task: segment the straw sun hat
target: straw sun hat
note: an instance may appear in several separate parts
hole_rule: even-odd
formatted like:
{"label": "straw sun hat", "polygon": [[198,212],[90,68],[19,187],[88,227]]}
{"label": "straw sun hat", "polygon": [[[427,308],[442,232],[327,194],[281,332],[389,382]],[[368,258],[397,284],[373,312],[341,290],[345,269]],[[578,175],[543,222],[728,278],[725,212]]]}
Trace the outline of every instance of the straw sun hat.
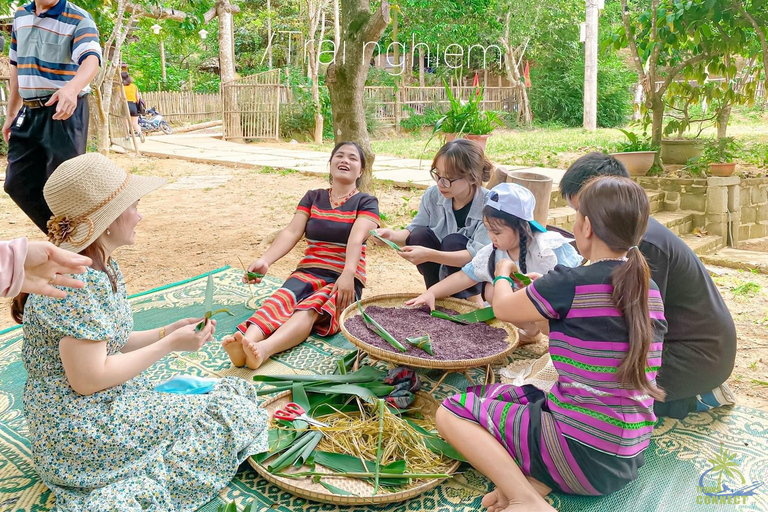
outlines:
{"label": "straw sun hat", "polygon": [[65,161],[53,172],[44,187],[44,197],[53,214],[47,225],[49,240],[59,247],[75,252],[80,252],[92,243],[129,207],[143,196],[166,183],[164,178],[132,175],[127,173],[108,158],[98,153],[88,153]]}

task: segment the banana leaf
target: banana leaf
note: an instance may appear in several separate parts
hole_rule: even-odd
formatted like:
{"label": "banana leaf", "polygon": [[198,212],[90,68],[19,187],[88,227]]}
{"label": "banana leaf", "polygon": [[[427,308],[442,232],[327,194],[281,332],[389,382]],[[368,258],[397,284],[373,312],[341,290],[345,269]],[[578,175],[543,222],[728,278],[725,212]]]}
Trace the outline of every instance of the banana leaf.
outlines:
{"label": "banana leaf", "polygon": [[272,473],[278,472],[294,464],[297,460],[304,453],[306,448],[314,443],[313,448],[314,449],[322,436],[322,433],[317,431],[307,431],[295,440],[291,447],[270,464],[267,469]]}
{"label": "banana leaf", "polygon": [[306,445],[296,460],[294,461],[293,466],[300,467],[306,463],[307,465],[313,457],[313,453],[322,438],[322,432],[317,431],[313,431],[309,433],[312,437]]}
{"label": "banana leaf", "polygon": [[384,243],[388,246],[394,249],[399,252],[401,252],[402,248],[395,243],[382,237],[378,234],[373,229],[369,231],[370,235],[376,238]]}
{"label": "banana leaf", "polygon": [[357,497],[358,495],[345,490],[330,484],[321,480],[319,476],[315,480],[315,482],[321,485],[325,488],[330,492],[337,495],[348,496],[353,496]]}
{"label": "banana leaf", "polygon": [[351,370],[357,357],[358,351],[354,350],[345,355],[341,358],[336,361],[336,369],[334,370],[334,374],[343,375],[347,375]]}
{"label": "banana leaf", "polygon": [[367,382],[380,379],[385,372],[371,366],[362,366],[358,371],[350,373],[346,375],[320,375],[316,374],[274,375],[254,375],[253,380],[257,382],[263,382],[267,383],[279,381],[298,382],[306,382],[329,381],[346,384],[351,383]]}
{"label": "banana leaf", "polygon": [[425,444],[429,450],[436,454],[445,456],[462,462],[466,462],[466,459],[451,445],[435,434],[425,429],[409,419],[405,420],[418,432],[424,437]]}
{"label": "banana leaf", "polygon": [[378,493],[380,481],[382,450],[384,419],[385,401],[380,399],[378,401],[378,413],[379,425],[376,457],[375,466],[374,489],[374,495]]}
{"label": "banana leaf", "polygon": [[430,336],[428,335],[417,337],[408,337],[405,341],[418,348],[426,352],[430,355],[434,356],[433,348],[432,348]]}
{"label": "banana leaf", "polygon": [[457,318],[456,317],[437,310],[430,311],[430,316],[451,321],[457,323],[468,326],[469,322],[465,320]]}
{"label": "banana leaf", "polygon": [[195,330],[198,332],[203,329],[210,319],[217,314],[222,313],[226,313],[233,317],[235,315],[225,308],[214,311],[212,311],[213,307],[213,302],[214,286],[211,272],[209,272],[206,287],[204,305],[205,309],[204,320],[196,325]]}
{"label": "banana leaf", "polygon": [[320,387],[312,388],[312,392],[330,394],[337,394],[354,395],[370,403],[374,403],[377,398],[375,394],[368,389],[364,387],[351,384],[342,384],[325,387]]}
{"label": "banana leaf", "polygon": [[247,279],[250,281],[251,280],[260,279],[264,277],[264,275],[256,272],[246,272]]}
{"label": "banana leaf", "polygon": [[[368,473],[373,474],[375,467],[375,463],[370,461],[365,460],[365,466],[358,457],[335,453],[319,451],[315,451],[315,463],[339,473]],[[404,474],[406,470],[406,464],[404,460],[398,460],[388,465],[380,467],[382,475],[387,474]],[[395,487],[405,485],[409,482],[402,479],[381,477],[379,481],[381,486],[390,487]],[[372,478],[366,478],[367,480],[372,481]]]}
{"label": "banana leaf", "polygon": [[367,328],[377,334],[395,348],[403,352],[407,351],[407,348],[403,345],[379,324],[374,320],[363,310],[359,300],[357,302],[357,306]]}
{"label": "banana leaf", "polygon": [[[295,382],[292,386],[292,396],[291,401],[297,404],[306,411],[310,411],[310,403],[303,384],[299,382]],[[302,420],[293,420],[293,427],[299,430],[307,428],[309,426],[307,422]]]}
{"label": "banana leaf", "polygon": [[516,272],[513,273],[513,274],[515,278],[519,280],[524,286],[527,286],[531,284],[532,280],[527,276],[523,274]]}

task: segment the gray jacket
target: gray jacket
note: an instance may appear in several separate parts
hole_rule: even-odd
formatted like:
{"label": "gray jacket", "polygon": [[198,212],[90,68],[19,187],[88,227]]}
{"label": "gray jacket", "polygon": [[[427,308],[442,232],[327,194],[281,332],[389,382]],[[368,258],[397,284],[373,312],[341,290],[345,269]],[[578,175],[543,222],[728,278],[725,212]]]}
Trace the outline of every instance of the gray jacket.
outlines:
{"label": "gray jacket", "polygon": [[486,229],[483,223],[482,211],[489,193],[488,189],[482,188],[477,190],[465,223],[465,227],[458,229],[453,209],[452,199],[444,197],[440,192],[437,185],[432,185],[424,194],[417,214],[406,229],[410,231],[417,227],[429,227],[435,234],[441,240],[451,233],[460,233],[469,239],[467,249],[473,257],[483,247],[491,243]]}

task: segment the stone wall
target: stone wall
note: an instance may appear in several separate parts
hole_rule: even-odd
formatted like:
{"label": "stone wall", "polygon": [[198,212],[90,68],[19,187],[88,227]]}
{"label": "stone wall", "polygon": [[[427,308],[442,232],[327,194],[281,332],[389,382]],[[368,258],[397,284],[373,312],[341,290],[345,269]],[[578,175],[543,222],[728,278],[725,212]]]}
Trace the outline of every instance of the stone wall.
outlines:
{"label": "stone wall", "polygon": [[686,179],[680,178],[636,177],[636,181],[648,191],[661,193],[660,204],[651,211],[687,212],[693,217],[692,226],[706,229],[709,234],[721,236],[725,245],[737,246],[740,240],[768,236],[768,178],[749,178],[743,179],[737,176],[726,177],[692,178]]}

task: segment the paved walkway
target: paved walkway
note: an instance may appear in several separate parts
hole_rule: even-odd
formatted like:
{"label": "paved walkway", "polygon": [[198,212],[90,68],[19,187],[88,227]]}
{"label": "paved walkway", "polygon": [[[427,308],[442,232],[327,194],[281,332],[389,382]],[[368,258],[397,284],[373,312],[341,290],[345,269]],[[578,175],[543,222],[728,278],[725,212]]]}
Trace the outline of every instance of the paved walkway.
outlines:
{"label": "paved walkway", "polygon": [[[327,174],[329,154],[325,152],[302,150],[300,146],[283,143],[242,144],[222,140],[214,135],[179,134],[167,136],[147,137],[146,142],[138,146],[143,155],[159,157],[170,157],[205,163],[231,165],[246,167],[270,167],[278,169],[289,169],[309,174]],[[419,160],[402,158],[384,155],[377,155],[374,164],[374,178],[381,180],[386,180],[398,185],[426,188],[434,183],[429,174],[430,159]],[[513,166],[505,166],[511,170],[524,170],[548,175],[553,178],[553,188],[556,189],[564,170],[535,167]]]}

